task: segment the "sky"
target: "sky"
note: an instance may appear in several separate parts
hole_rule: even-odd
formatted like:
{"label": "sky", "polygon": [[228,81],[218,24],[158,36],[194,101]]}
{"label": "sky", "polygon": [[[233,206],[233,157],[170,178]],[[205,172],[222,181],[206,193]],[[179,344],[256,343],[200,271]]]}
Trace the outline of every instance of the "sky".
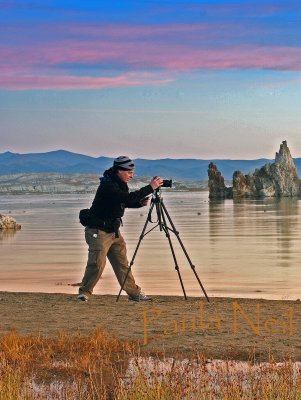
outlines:
{"label": "sky", "polygon": [[102,156],[114,157],[125,154],[133,158],[168,158],[239,159],[272,158],[283,140],[287,141],[293,157],[301,157],[301,1],[232,1],[218,0],[214,1],[142,0],[137,1],[47,0],[0,0],[0,152],[10,151],[20,153],[43,152],[62,149],[97,157]]}

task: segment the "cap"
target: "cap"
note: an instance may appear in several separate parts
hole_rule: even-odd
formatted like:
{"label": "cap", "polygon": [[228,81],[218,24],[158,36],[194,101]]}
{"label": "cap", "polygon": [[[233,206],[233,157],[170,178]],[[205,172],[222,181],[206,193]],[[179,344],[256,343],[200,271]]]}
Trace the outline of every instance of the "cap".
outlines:
{"label": "cap", "polygon": [[129,157],[125,156],[119,156],[114,160],[113,167],[116,169],[128,171],[130,171],[134,169],[134,164],[132,160]]}

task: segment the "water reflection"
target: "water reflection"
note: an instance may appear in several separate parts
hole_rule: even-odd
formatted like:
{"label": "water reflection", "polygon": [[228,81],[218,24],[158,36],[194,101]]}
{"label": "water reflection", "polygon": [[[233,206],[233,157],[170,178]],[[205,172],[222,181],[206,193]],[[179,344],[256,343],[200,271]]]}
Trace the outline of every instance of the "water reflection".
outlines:
{"label": "water reflection", "polygon": [[209,232],[212,255],[211,262],[227,275],[224,285],[240,285],[242,290],[245,284],[252,293],[267,293],[271,287],[281,296],[285,297],[297,283],[293,280],[299,275],[298,266],[300,262],[300,226],[299,222],[300,208],[300,200],[295,198],[284,198],[280,199],[240,199],[220,201],[209,201]]}
{"label": "water reflection", "polygon": [[3,230],[0,230],[0,242],[3,241],[5,241],[12,240],[15,236],[17,232],[17,230],[11,229],[7,229]]}
{"label": "water reflection", "polygon": [[[169,193],[164,193],[164,202],[175,226],[209,296],[228,296],[278,298],[300,298],[301,260],[300,200],[288,198],[284,199],[208,201],[208,193]],[[78,221],[78,210],[90,205],[93,195],[47,195],[43,196],[27,196],[26,203],[23,196],[9,196],[0,199],[0,209],[7,210],[12,209],[23,229],[16,235],[15,231],[0,231],[1,252],[0,263],[0,290],[48,291],[74,293],[75,289],[68,284],[80,281],[86,263],[87,247],[84,239],[83,228]],[[166,235],[157,228],[146,237],[141,244],[133,267],[136,280],[150,294],[172,294],[183,295]],[[147,217],[148,207],[140,210],[128,209],[125,215],[122,233],[127,242],[128,258],[131,260]],[[202,296],[200,288],[175,237],[171,235],[187,295]],[[96,286],[95,293],[106,293],[117,294],[119,289],[113,272],[108,262],[101,282]]]}
{"label": "water reflection", "polygon": [[216,243],[216,239],[217,240],[221,239],[223,231],[226,227],[221,224],[221,218],[223,219],[229,215],[229,200],[217,200],[219,199],[214,200],[210,199],[209,202],[209,232],[210,240],[212,244]]}
{"label": "water reflection", "polygon": [[285,198],[274,203],[276,217],[277,239],[278,244],[277,251],[279,262],[277,263],[281,266],[288,266],[289,262],[293,260],[294,247],[297,244],[295,239],[298,234],[298,213],[299,203],[298,199],[291,199]]}
{"label": "water reflection", "polygon": [[263,199],[255,200],[245,199],[233,200],[233,224],[236,238],[239,242],[242,236],[247,237],[250,245],[255,252],[261,251],[262,255],[274,257],[275,262],[275,266],[289,266],[294,252],[295,237],[298,230],[298,208],[299,200],[294,198],[284,198],[280,199]]}
{"label": "water reflection", "polygon": [[260,246],[268,245],[277,254],[279,259],[285,261],[291,259],[299,232],[299,223],[298,218],[300,207],[300,200],[291,198],[284,198],[280,199],[265,199],[257,200],[243,199],[219,201],[215,200],[209,202],[209,229],[210,241],[212,245],[232,237],[235,238],[237,245],[245,240],[245,244],[252,248],[252,252],[259,250]]}

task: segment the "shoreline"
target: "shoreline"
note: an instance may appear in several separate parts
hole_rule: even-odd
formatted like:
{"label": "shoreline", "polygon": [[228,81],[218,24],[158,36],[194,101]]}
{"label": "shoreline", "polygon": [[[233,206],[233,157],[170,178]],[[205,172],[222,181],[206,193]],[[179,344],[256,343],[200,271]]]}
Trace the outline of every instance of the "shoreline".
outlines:
{"label": "shoreline", "polygon": [[[2,293],[34,294],[39,294],[66,295],[76,297],[78,293],[78,288],[81,283],[64,283],[58,282],[48,286],[44,285],[43,290],[37,288],[39,283],[37,283],[31,287],[27,284],[23,287],[19,288],[20,284],[11,285],[7,288],[0,288],[0,298]],[[288,294],[280,298],[275,295],[262,292],[262,291],[246,293],[237,293],[225,294],[222,292],[213,294],[207,291],[207,294],[210,301],[216,299],[223,298],[221,299],[240,300],[238,299],[256,301],[286,301],[294,303],[300,302],[301,298],[294,294]],[[147,294],[154,298],[167,297],[171,297],[185,300],[183,294],[180,290],[169,293],[165,295],[161,294],[164,288],[163,287],[159,290],[152,291],[147,289]],[[112,285],[113,291],[104,292],[104,287],[100,286],[101,285],[95,287],[93,297],[98,296],[108,296],[117,297],[119,290],[119,286],[114,282]],[[193,290],[194,294],[186,293],[188,299],[198,299],[203,298],[204,302],[206,300],[201,290]],[[60,290],[59,288],[63,288],[64,286],[65,288]]]}
{"label": "shoreline", "polygon": [[0,291],[0,333],[5,334],[12,329],[21,335],[32,335],[55,336],[62,332],[69,334],[91,335],[95,330],[100,329],[121,340],[128,340],[136,342],[142,354],[162,352],[166,355],[177,353],[185,357],[200,352],[210,359],[234,359],[243,361],[252,360],[263,361],[292,359],[294,361],[301,361],[301,302],[289,300],[272,300],[225,297],[210,298],[210,304],[202,297],[189,298],[185,301],[182,296],[154,296],[154,302],[131,303],[127,301],[127,296],[122,296],[116,304],[116,295],[93,295],[89,302],[85,303],[78,302],[75,295],[56,293],[6,292]]}
{"label": "shoreline", "polygon": [[[52,195],[91,195],[95,193],[99,184],[99,176],[95,174],[83,174],[43,173],[24,173],[26,174],[4,175],[0,175],[0,193],[3,195],[41,195],[45,194]],[[174,179],[172,190],[177,192],[188,191],[209,191],[208,184],[208,179]],[[147,185],[152,176],[137,176],[128,184],[131,191],[136,190],[143,186]]]}
{"label": "shoreline", "polygon": [[[25,195],[23,196],[35,195],[39,196],[46,195],[94,195],[95,193],[95,188],[90,190],[76,191],[74,190],[70,191],[50,191],[52,190],[46,191],[0,191],[1,196],[18,196]],[[209,189],[205,187],[185,188],[181,188],[173,187],[171,190],[178,193],[185,192],[208,192],[209,194]],[[134,192],[135,188],[131,190]]]}

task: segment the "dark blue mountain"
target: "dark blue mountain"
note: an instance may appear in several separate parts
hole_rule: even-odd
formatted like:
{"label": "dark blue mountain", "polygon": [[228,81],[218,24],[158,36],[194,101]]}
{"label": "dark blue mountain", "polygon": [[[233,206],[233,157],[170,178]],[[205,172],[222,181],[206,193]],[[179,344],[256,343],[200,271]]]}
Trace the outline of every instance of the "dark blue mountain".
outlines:
{"label": "dark blue mountain", "polygon": [[[8,152],[0,153],[0,174],[53,172],[62,173],[88,173],[101,175],[103,171],[112,165],[113,159],[106,157],[92,157],[63,150],[58,150],[45,153],[35,153],[21,154]],[[250,160],[239,160],[219,159],[213,160],[191,159],[160,159],[156,160],[140,159],[135,159],[136,175],[141,176],[152,176],[159,175],[167,179],[171,178],[187,180],[208,179],[207,172],[208,165],[212,160],[221,172],[225,179],[231,179],[234,171],[239,170],[246,174],[247,173],[261,167],[268,162],[273,162],[273,160],[264,159]],[[300,175],[301,167],[301,157],[294,160]]]}
{"label": "dark blue mountain", "polygon": [[96,158],[63,150],[58,150],[45,153],[35,153],[21,154],[8,152],[0,154],[0,174],[45,172],[78,173],[99,173],[104,169],[108,168],[112,163],[112,158],[102,157]]}

